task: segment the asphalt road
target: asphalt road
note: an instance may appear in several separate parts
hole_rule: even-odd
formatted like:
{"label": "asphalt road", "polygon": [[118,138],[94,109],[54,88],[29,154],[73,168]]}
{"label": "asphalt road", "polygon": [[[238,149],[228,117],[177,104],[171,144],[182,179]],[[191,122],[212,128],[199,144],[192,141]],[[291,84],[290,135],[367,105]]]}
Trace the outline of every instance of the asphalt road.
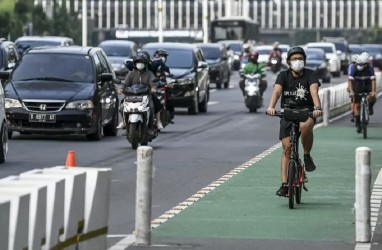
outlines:
{"label": "asphalt road", "polygon": [[[194,116],[188,115],[186,109],[176,109],[175,124],[170,125],[163,130],[157,139],[150,144],[154,150],[154,164],[153,199],[152,218],[154,219],[234,168],[278,142],[277,133],[279,124],[271,119],[264,119],[265,106],[256,113],[249,113],[244,104],[242,95],[238,87],[239,76],[235,73],[231,78],[231,84],[230,89],[212,90],[207,113]],[[64,165],[68,150],[75,150],[78,166],[91,167],[109,167],[113,169],[110,203],[108,246],[112,246],[134,230],[136,161],[136,151],[132,150],[126,139],[122,136],[120,131],[118,137],[104,137],[100,142],[90,142],[80,136],[62,136],[20,135],[15,133],[9,144],[9,153],[6,163],[0,166],[0,178],[21,173],[32,169]],[[264,96],[266,106],[269,100],[276,75],[268,72],[267,80],[269,84]],[[332,78],[332,83],[323,85],[325,87],[345,81],[346,77]]]}

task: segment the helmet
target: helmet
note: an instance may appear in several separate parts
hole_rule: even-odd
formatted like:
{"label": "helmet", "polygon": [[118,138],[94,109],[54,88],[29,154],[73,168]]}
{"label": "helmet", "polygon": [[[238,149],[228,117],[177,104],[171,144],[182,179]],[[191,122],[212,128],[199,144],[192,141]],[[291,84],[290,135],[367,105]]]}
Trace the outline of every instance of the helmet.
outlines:
{"label": "helmet", "polygon": [[360,54],[357,58],[355,62],[358,64],[364,64],[368,63],[370,55],[369,57],[369,54],[366,52],[364,52]]}
{"label": "helmet", "polygon": [[273,43],[273,47],[276,48],[279,46],[279,42],[277,41]]}
{"label": "helmet", "polygon": [[250,51],[250,45],[246,43],[245,45],[244,43],[242,47],[244,52],[249,53]]}
{"label": "helmet", "polygon": [[166,50],[162,49],[157,49],[154,53],[154,57],[166,57],[168,56],[168,52]]}
{"label": "helmet", "polygon": [[145,55],[141,54],[142,55],[136,55],[138,56],[134,57],[133,62],[134,64],[138,62],[142,62],[146,64],[148,63],[147,59]]}
{"label": "helmet", "polygon": [[144,56],[148,63],[150,60],[150,55],[147,51],[143,50],[139,51],[137,54],[139,57],[140,55]]}
{"label": "helmet", "polygon": [[256,52],[252,52],[249,56],[250,59],[258,61],[257,60],[259,56],[259,53],[255,51]]}
{"label": "helmet", "polygon": [[303,48],[298,46],[294,46],[296,47],[291,47],[287,53],[287,60],[290,60],[290,57],[294,54],[302,54],[304,58],[304,60],[306,60],[306,56],[305,52]]}
{"label": "helmet", "polygon": [[352,63],[356,63],[357,59],[359,55],[357,54],[353,54],[351,57],[351,61]]}

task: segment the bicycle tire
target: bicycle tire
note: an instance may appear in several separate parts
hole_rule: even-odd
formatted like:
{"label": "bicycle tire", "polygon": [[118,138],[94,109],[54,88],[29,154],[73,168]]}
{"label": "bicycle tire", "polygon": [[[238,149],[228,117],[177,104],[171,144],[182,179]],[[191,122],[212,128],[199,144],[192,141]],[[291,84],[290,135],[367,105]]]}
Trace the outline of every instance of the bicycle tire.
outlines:
{"label": "bicycle tire", "polygon": [[300,164],[299,163],[298,172],[298,186],[295,187],[295,199],[297,204],[301,204],[302,190],[304,175],[304,166]]}
{"label": "bicycle tire", "polygon": [[362,123],[361,125],[363,133],[363,138],[366,139],[367,139],[367,123],[363,122]]}
{"label": "bicycle tire", "polygon": [[289,161],[288,166],[288,189],[289,207],[291,209],[295,208],[294,207],[295,197],[294,199],[295,194],[295,190],[294,189],[295,185],[294,184],[296,176],[295,173],[295,162],[293,161]]}

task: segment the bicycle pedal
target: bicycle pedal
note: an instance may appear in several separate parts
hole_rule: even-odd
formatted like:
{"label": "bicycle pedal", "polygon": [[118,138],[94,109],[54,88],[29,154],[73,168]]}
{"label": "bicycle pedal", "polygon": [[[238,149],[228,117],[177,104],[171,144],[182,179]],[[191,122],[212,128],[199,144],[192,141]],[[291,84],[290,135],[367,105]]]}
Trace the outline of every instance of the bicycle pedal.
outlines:
{"label": "bicycle pedal", "polygon": [[303,189],[306,191],[308,191],[307,187],[304,185],[303,184]]}

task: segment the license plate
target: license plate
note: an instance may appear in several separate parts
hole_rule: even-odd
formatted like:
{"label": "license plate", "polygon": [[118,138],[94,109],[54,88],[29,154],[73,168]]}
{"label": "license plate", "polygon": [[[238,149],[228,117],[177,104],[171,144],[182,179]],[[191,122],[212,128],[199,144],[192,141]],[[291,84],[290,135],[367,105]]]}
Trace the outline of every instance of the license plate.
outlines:
{"label": "license plate", "polygon": [[29,121],[32,122],[40,122],[51,123],[55,123],[56,121],[56,115],[54,114],[44,114],[34,113],[30,113],[29,116]]}

